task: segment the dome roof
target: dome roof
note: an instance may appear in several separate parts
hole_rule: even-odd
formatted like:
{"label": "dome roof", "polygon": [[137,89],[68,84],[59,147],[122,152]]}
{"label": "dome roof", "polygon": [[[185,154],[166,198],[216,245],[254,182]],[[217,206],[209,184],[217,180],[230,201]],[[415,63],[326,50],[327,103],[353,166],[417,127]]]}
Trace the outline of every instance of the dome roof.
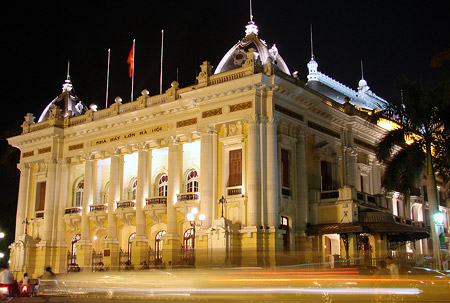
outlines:
{"label": "dome roof", "polygon": [[62,89],[62,93],[50,102],[46,107],[39,118],[38,122],[47,120],[50,115],[52,109],[55,105],[59,105],[62,110],[62,115],[65,117],[68,113],[72,116],[77,116],[83,114],[88,110],[87,108],[76,95],[74,91],[72,83],[69,74],[66,79]]}
{"label": "dome roof", "polygon": [[253,48],[258,59],[264,64],[270,56],[274,64],[283,72],[290,75],[290,72],[286,64],[278,52],[276,45],[271,46],[267,45],[265,41],[259,38],[258,33],[258,29],[256,25],[253,21],[250,21],[246,27],[246,34],[244,38],[236,43],[224,56],[217,67],[214,73],[216,74],[234,69],[240,67],[245,62],[248,49]]}

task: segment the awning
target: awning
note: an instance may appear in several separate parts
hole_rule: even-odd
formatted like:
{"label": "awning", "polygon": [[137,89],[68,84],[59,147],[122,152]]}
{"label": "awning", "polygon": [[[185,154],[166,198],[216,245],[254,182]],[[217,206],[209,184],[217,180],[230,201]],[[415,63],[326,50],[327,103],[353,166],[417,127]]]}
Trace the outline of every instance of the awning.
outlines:
{"label": "awning", "polygon": [[423,227],[397,223],[393,222],[354,222],[352,223],[333,223],[313,225],[309,226],[306,232],[309,235],[341,234],[353,233],[358,234],[362,233],[379,234],[386,235],[391,242],[406,241],[410,241],[422,239],[430,237],[430,230]]}

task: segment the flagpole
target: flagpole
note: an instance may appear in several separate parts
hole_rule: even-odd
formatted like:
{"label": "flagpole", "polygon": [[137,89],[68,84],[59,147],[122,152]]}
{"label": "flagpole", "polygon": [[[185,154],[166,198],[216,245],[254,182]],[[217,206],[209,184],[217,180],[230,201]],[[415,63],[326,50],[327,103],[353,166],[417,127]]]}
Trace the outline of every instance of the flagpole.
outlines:
{"label": "flagpole", "polygon": [[108,53],[107,68],[107,75],[106,92],[106,97],[105,108],[108,108],[108,102],[109,86],[109,81],[110,65],[110,49],[108,49]]}
{"label": "flagpole", "polygon": [[133,53],[132,68],[133,72],[132,74],[132,78],[131,95],[131,101],[133,101],[134,82],[134,77],[135,71],[134,73],[135,63],[135,39],[133,39]]}
{"label": "flagpole", "polygon": [[160,94],[162,94],[162,81],[163,65],[163,48],[164,34],[164,30],[162,30],[161,33],[162,33],[161,42],[161,59],[160,76]]}

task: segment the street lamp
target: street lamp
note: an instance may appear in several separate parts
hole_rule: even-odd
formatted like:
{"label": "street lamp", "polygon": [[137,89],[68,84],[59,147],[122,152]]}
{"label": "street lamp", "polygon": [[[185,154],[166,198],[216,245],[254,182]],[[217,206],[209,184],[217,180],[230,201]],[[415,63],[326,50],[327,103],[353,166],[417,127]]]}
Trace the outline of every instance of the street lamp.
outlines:
{"label": "street lamp", "polygon": [[437,224],[442,225],[443,225],[444,221],[444,213],[440,211],[437,211],[434,215],[434,219]]}
{"label": "street lamp", "polygon": [[0,239],[3,239],[5,237],[5,233],[4,232],[0,232]]}
{"label": "street lamp", "polygon": [[221,204],[222,214],[221,218],[222,216],[224,219],[224,204],[227,203],[226,197],[225,199],[223,195],[222,195],[221,199],[219,199],[218,203]]}
{"label": "street lamp", "polygon": [[193,229],[193,243],[192,247],[194,250],[195,246],[195,240],[196,226],[201,226],[202,224],[205,219],[205,215],[203,214],[199,214],[198,216],[199,224],[196,220],[195,215],[197,215],[198,211],[198,209],[196,208],[192,208],[191,212],[187,214],[187,218],[190,224],[190,225]]}

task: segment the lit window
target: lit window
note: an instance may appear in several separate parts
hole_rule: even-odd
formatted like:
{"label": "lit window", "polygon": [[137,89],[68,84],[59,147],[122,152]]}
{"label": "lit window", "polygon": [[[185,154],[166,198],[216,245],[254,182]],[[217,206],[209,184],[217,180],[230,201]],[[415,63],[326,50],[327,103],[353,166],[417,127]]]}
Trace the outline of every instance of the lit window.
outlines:
{"label": "lit window", "polygon": [[137,179],[134,179],[132,183],[131,190],[131,200],[136,200],[137,184]]}
{"label": "lit window", "polygon": [[198,176],[197,171],[193,170],[191,171],[190,171],[187,177],[186,187],[186,191],[189,192],[198,192]]}
{"label": "lit window", "polygon": [[167,196],[167,192],[168,176],[165,174],[161,176],[158,183],[158,195],[161,196]]}
{"label": "lit window", "polygon": [[75,207],[81,207],[82,205],[83,200],[84,186],[84,180],[81,180],[77,185],[75,195]]}

